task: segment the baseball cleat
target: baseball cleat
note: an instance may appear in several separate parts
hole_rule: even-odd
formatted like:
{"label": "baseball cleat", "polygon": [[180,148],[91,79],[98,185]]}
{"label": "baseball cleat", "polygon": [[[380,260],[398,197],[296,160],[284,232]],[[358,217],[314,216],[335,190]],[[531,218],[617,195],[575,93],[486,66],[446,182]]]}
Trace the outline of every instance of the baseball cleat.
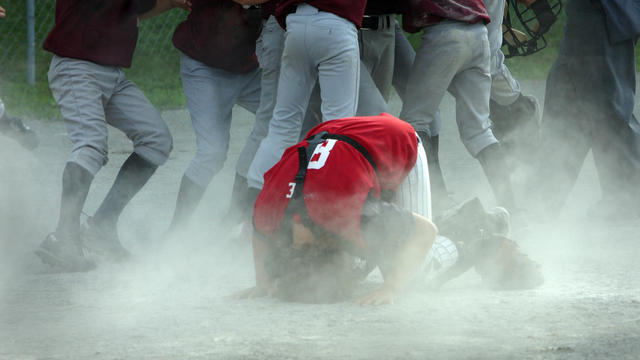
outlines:
{"label": "baseball cleat", "polygon": [[35,251],[36,255],[46,264],[66,272],[85,272],[95,269],[95,263],[86,258],[79,240],[59,238],[57,234],[53,233],[48,235]]}
{"label": "baseball cleat", "polygon": [[127,249],[122,246],[117,234],[117,227],[113,226],[108,228],[103,226],[99,226],[94,222],[93,218],[88,218],[83,227],[82,233],[82,237],[84,241],[84,246],[91,252],[95,254],[106,258],[107,260],[115,262],[124,262],[130,259],[132,255]]}

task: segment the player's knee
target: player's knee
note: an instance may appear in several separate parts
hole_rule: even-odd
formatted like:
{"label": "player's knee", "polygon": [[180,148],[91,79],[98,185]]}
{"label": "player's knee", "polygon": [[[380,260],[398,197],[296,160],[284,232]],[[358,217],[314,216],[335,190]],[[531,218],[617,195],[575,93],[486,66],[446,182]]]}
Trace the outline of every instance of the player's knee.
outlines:
{"label": "player's knee", "polygon": [[76,163],[88,170],[94,176],[108,161],[108,153],[106,145],[104,146],[105,147],[87,144],[83,144],[74,148],[68,161]]}
{"label": "player's knee", "polygon": [[173,139],[169,129],[165,126],[154,129],[146,133],[138,139],[134,140],[134,151],[155,165],[159,166],[165,163],[169,156],[173,148]]}

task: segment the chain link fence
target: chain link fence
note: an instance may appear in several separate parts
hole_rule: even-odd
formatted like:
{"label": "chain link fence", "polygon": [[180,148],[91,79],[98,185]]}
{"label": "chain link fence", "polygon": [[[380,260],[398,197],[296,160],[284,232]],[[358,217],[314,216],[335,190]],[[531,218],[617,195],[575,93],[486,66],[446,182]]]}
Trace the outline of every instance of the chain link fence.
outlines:
{"label": "chain link fence", "polygon": [[[42,44],[52,28],[55,21],[55,0],[0,0],[0,5],[7,10],[7,17],[0,20],[0,97],[16,107],[28,106],[29,103],[44,102],[43,98],[48,97],[47,73],[52,54],[42,49]],[[135,82],[146,89],[158,87],[157,79],[175,77],[171,85],[177,84],[177,91],[181,91],[179,84],[178,52],[173,46],[171,40],[175,27],[186,18],[187,14],[178,8],[156,17],[140,22],[138,42],[132,68],[128,73]],[[29,29],[33,29],[32,35],[33,47],[29,46]],[[33,17],[28,16],[29,3],[33,4]],[[30,84],[31,79],[35,73],[35,84]],[[41,97],[38,99],[28,99],[33,97]],[[32,56],[28,56],[30,49]],[[150,97],[154,101],[152,93]]]}

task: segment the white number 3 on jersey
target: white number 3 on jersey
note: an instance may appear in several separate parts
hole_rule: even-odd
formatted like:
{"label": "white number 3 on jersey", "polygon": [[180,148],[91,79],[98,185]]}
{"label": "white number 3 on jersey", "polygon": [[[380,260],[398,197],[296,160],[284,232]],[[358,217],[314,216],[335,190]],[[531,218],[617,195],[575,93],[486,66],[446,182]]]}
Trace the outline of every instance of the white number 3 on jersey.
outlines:
{"label": "white number 3 on jersey", "polygon": [[307,169],[321,169],[325,164],[329,156],[330,152],[335,145],[337,141],[336,139],[329,139],[318,145],[315,149],[308,164]]}

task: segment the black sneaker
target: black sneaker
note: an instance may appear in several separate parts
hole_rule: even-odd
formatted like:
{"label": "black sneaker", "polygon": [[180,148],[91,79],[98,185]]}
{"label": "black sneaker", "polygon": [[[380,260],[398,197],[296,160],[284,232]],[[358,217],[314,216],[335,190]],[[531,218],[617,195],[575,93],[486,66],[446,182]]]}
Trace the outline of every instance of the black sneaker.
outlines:
{"label": "black sneaker", "polygon": [[88,218],[84,225],[82,233],[82,237],[84,241],[84,245],[90,252],[103,257],[110,261],[119,262],[125,262],[131,258],[131,253],[126,249],[121,244],[117,234],[117,230],[116,226],[110,227],[99,226],[94,222],[93,218]]}
{"label": "black sneaker", "polygon": [[65,272],[85,272],[95,269],[95,263],[86,258],[80,241],[76,239],[59,238],[57,234],[51,232],[35,251],[36,255],[45,263],[53,267],[61,270]]}
{"label": "black sneaker", "polygon": [[19,118],[4,116],[0,120],[0,132],[1,132],[17,141],[25,148],[29,150],[33,150],[40,144],[36,133]]}

